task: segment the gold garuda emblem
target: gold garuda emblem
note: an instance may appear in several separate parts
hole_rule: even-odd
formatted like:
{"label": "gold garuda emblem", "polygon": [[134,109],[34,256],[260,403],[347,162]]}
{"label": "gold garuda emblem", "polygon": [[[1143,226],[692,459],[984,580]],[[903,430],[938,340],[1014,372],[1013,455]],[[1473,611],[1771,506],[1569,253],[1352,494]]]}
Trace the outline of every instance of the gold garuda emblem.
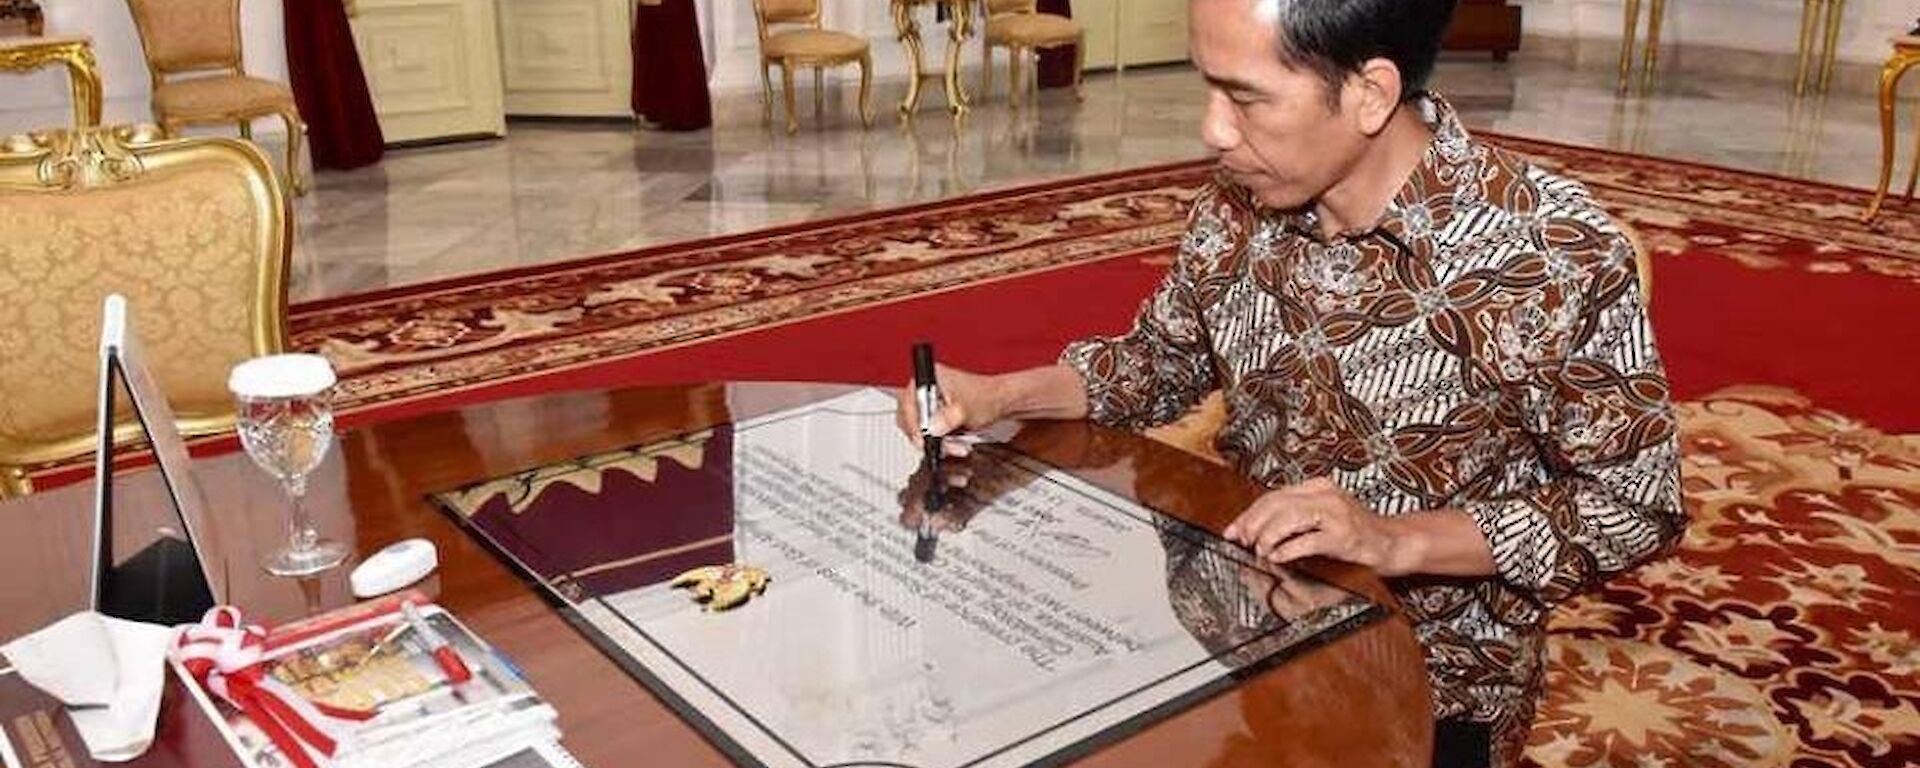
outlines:
{"label": "gold garuda emblem", "polygon": [[747,602],[754,596],[763,593],[771,579],[763,569],[738,563],[724,565],[712,565],[691,569],[674,578],[669,585],[674,588],[691,588],[691,595],[694,600],[703,604],[706,611],[724,611]]}

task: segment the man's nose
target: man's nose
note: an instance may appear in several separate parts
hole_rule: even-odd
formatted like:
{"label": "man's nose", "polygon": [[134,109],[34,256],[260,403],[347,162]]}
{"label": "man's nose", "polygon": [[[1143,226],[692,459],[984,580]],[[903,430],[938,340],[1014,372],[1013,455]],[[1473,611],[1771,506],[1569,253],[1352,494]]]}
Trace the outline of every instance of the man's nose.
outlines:
{"label": "man's nose", "polygon": [[1237,120],[1229,106],[1221,104],[1226,100],[1217,96],[1210,100],[1203,116],[1201,127],[1202,140],[1208,146],[1216,151],[1223,152],[1233,149],[1240,143],[1241,137],[1237,124]]}

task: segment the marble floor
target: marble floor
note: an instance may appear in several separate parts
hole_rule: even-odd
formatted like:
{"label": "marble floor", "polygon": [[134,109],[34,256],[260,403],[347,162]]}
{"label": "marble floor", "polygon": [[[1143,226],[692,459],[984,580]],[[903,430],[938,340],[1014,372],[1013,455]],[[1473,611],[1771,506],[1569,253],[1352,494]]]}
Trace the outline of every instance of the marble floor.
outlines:
{"label": "marble floor", "polygon": [[[852,89],[829,88],[825,115],[815,118],[803,89],[801,130],[792,137],[761,124],[758,92],[716,94],[715,130],[685,134],[655,132],[621,122],[514,121],[505,139],[391,151],[379,166],[354,171],[317,173],[314,192],[299,200],[293,298],[308,300],[679,241],[1051,179],[1206,156],[1196,131],[1205,88],[1190,67],[1174,66],[1089,76],[1083,102],[1064,91],[1046,91],[1035,106],[1015,112],[998,93],[959,126],[944,116],[935,93],[914,121],[898,123],[888,111],[905,82],[877,82],[875,101],[882,118],[865,131],[854,116]],[[1536,138],[1607,147],[1859,186],[1871,186],[1878,167],[1878,117],[1870,97],[1843,92],[1795,103],[1782,83],[1717,76],[1669,77],[1645,97],[1619,97],[1611,67],[1522,55],[1502,64],[1468,56],[1442,60],[1434,86],[1452,100],[1469,126]]]}

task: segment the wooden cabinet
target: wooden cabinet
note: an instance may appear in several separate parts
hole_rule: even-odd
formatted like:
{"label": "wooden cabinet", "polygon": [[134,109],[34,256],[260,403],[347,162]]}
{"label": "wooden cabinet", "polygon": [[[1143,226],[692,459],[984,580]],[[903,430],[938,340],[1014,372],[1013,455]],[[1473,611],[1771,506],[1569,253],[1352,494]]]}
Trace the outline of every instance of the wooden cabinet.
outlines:
{"label": "wooden cabinet", "polygon": [[498,0],[501,17],[501,66],[504,77],[506,112],[515,115],[599,116],[630,116],[630,99],[632,63],[628,40],[632,26],[632,0]]}
{"label": "wooden cabinet", "polygon": [[351,27],[384,136],[393,143],[461,136],[505,134],[494,0],[357,0]]}
{"label": "wooden cabinet", "polygon": [[1449,50],[1472,50],[1492,52],[1495,59],[1504,61],[1509,53],[1519,48],[1521,33],[1521,9],[1505,0],[1460,0],[1443,46]]}

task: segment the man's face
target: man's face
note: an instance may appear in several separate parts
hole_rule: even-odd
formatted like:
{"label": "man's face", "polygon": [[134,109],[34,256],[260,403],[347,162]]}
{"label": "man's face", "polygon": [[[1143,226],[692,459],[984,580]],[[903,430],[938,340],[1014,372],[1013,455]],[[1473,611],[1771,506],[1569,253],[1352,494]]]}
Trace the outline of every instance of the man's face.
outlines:
{"label": "man's face", "polygon": [[1330,101],[1327,82],[1311,71],[1294,69],[1281,61],[1275,8],[1287,0],[1191,0],[1190,46],[1193,60],[1209,83],[1209,100],[1201,128],[1204,141],[1219,153],[1221,164],[1235,181],[1250,190],[1260,203],[1276,209],[1298,209],[1315,201],[1345,176],[1365,150],[1367,135],[1352,118],[1355,111],[1339,103],[1350,99],[1349,88],[1341,87]]}

